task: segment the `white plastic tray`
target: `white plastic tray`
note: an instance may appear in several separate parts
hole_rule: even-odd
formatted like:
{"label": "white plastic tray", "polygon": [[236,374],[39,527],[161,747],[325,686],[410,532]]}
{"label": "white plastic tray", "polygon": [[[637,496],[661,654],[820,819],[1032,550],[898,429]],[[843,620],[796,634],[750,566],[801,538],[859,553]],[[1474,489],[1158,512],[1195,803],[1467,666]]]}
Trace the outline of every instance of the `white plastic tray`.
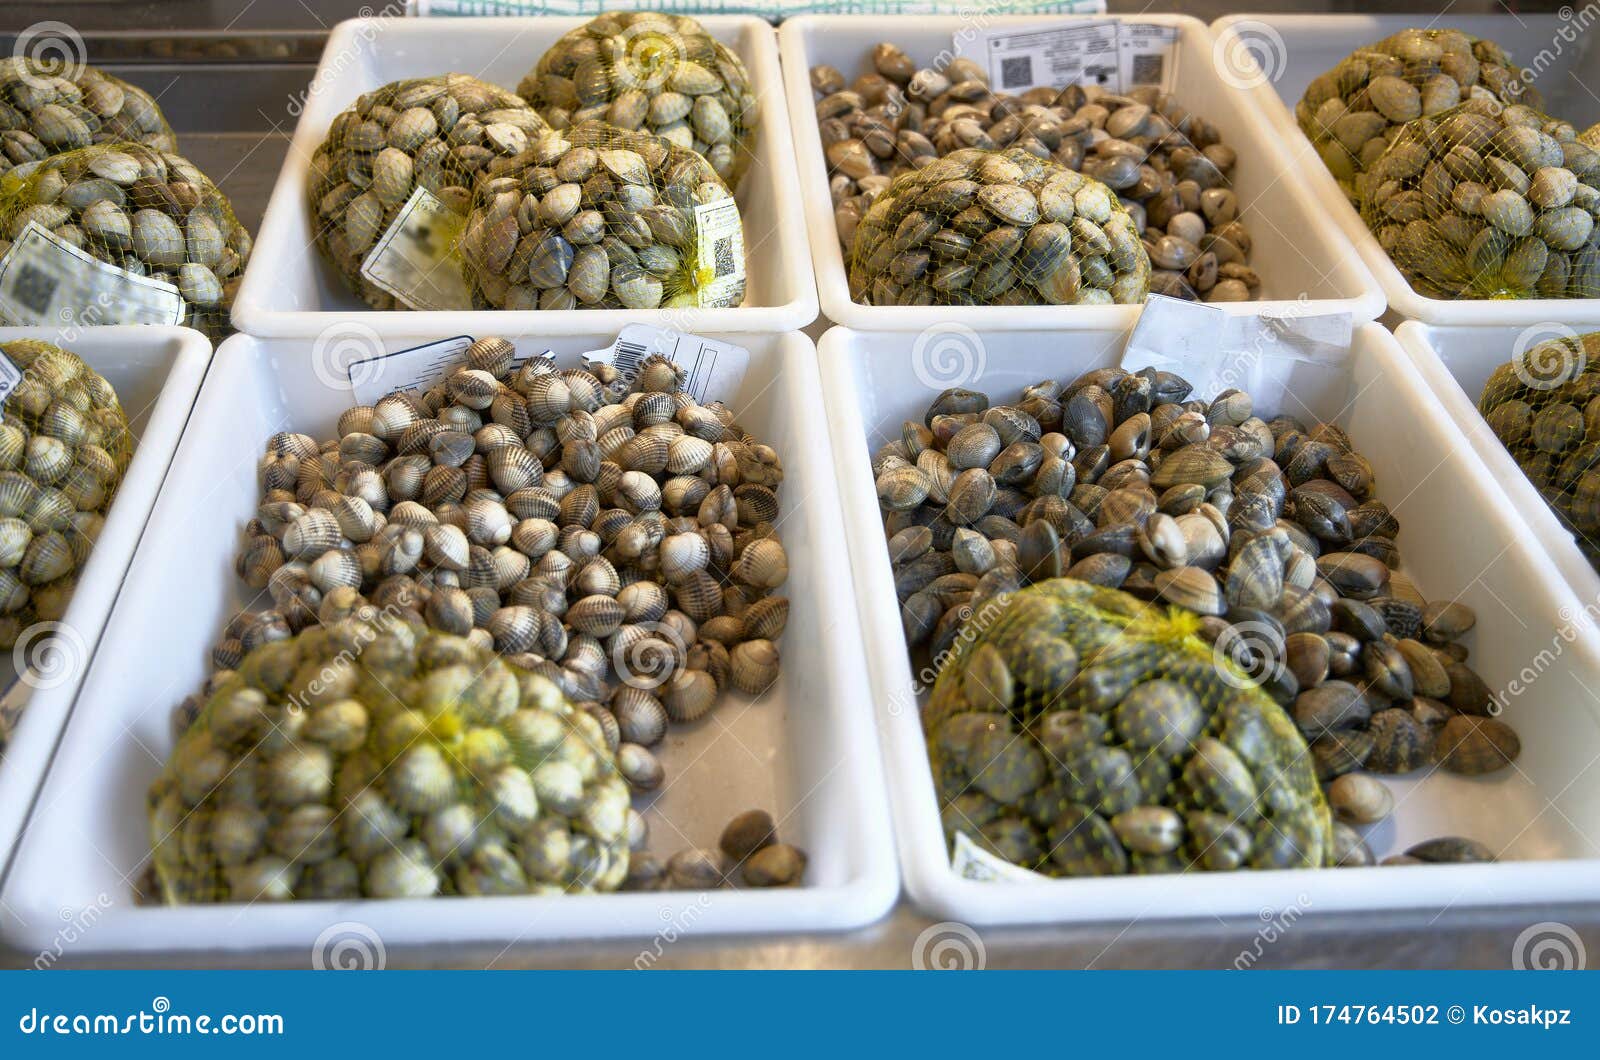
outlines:
{"label": "white plastic tray", "polygon": [[1600,101],[1588,87],[1600,82],[1600,56],[1588,34],[1564,42],[1558,31],[1576,32],[1572,24],[1556,15],[1446,15],[1229,15],[1211,24],[1224,52],[1238,52],[1229,42],[1237,39],[1259,55],[1259,76],[1240,80],[1287,153],[1295,159],[1294,170],[1319,203],[1319,209],[1343,230],[1381,287],[1395,316],[1440,324],[1528,324],[1540,321],[1600,322],[1600,299],[1444,300],[1421,296],[1409,285],[1364,224],[1295,121],[1293,110],[1310,81],[1337,64],[1356,49],[1408,28],[1450,28],[1497,41],[1509,51],[1514,61],[1527,67],[1538,62],[1532,83],[1544,97],[1546,110],[1581,130],[1600,119]]}
{"label": "white plastic tray", "polygon": [[[919,420],[942,386],[961,384],[1011,401],[1023,386],[1047,378],[1068,381],[1090,368],[1117,363],[1123,340],[1114,332],[1010,332],[990,334],[972,372],[930,386],[920,382],[916,337],[833,328],[819,345],[824,387],[893,800],[903,877],[910,897],[928,914],[976,925],[1237,916],[1297,906],[1307,911],[1415,909],[1593,899],[1600,882],[1600,653],[1590,638],[1564,646],[1565,656],[1504,710],[1524,744],[1515,768],[1481,779],[1436,772],[1423,779],[1387,779],[1400,805],[1396,816],[1368,833],[1380,858],[1438,834],[1477,838],[1510,860],[1498,864],[1213,873],[998,884],[963,880],[950,871],[872,478],[869,456],[909,418]],[[1492,689],[1499,690],[1557,638],[1561,574],[1522,532],[1469,446],[1438,407],[1389,332],[1370,322],[1357,329],[1351,352],[1337,378],[1316,380],[1296,373],[1283,412],[1338,420],[1374,465],[1382,496],[1403,525],[1399,541],[1406,568],[1426,596],[1456,595],[1480,616],[1471,640],[1472,664]]]}
{"label": "white plastic tray", "polygon": [[[1189,16],[1149,14],[1113,18],[1181,27],[1175,91],[1184,104],[1214,123],[1241,158],[1234,175],[1244,220],[1255,242],[1250,264],[1261,274],[1266,301],[1220,304],[1229,314],[1292,314],[1350,312],[1357,321],[1375,319],[1385,307],[1375,281],[1353,256],[1348,242],[1289,173],[1290,158],[1260,124],[1247,97],[1222,82],[1212,62],[1212,38],[1204,24]],[[949,49],[957,32],[972,33],[974,21],[960,17],[800,16],[784,21],[778,32],[808,228],[823,315],[836,323],[867,330],[919,330],[935,321],[956,323],[986,331],[1050,328],[1129,328],[1137,317],[1137,307],[872,307],[851,300],[846,267],[839,247],[809,72],[811,65],[828,62],[852,80],[866,70],[871,46],[883,41],[893,41],[922,63]],[[980,21],[981,28],[1086,20],[1077,16],[993,16]]]}
{"label": "white plastic tray", "polygon": [[1483,387],[1494,369],[1510,360],[1514,351],[1555,335],[1551,329],[1433,325],[1408,320],[1396,329],[1396,338],[1439,403],[1469,441],[1507,498],[1509,509],[1522,517],[1541,547],[1561,571],[1574,595],[1572,614],[1580,615],[1585,607],[1600,607],[1600,577],[1584,558],[1573,539],[1516,464],[1477,409]]}
{"label": "white plastic tray", "polygon": [[[0,654],[0,681],[7,703],[23,710],[8,746],[0,755],[0,871],[9,857],[69,715],[74,698],[87,671],[193,405],[211,356],[210,342],[200,333],[184,328],[123,325],[77,329],[65,334],[47,328],[0,328],[0,343],[29,337],[54,342],[78,354],[115,387],[138,444],[101,533],[54,639]],[[37,664],[26,681],[17,678],[31,658]]]}
{"label": "white plastic tray", "polygon": [[[128,881],[142,871],[149,849],[143,796],[170,749],[169,709],[204,680],[211,644],[247,594],[231,569],[239,532],[258,504],[255,463],[267,436],[281,429],[329,433],[350,397],[303,370],[306,342],[234,337],[220,350],[65,736],[0,902],[0,938],[23,950],[47,947],[59,926],[58,909],[81,910],[106,897],[94,925],[77,945],[87,951],[120,951],[308,947],[332,924],[359,921],[390,946],[454,942],[528,943],[558,938],[635,937],[645,954],[682,936],[837,929],[865,925],[885,915],[899,893],[886,794],[824,425],[814,346],[800,334],[745,339],[753,360],[733,406],[746,426],[777,448],[785,462],[783,535],[790,556],[792,609],[779,684],[756,702],[734,695],[696,725],[676,728],[660,750],[670,783],[647,813],[653,849],[664,855],[687,845],[711,846],[734,814],[756,806],[772,811],[783,837],[807,849],[811,860],[801,888],[581,896],[288,903],[177,908],[132,906]],[[524,352],[551,347],[566,364],[608,337],[592,333],[523,343]]]}
{"label": "white plastic tray", "polygon": [[791,135],[784,107],[775,36],[770,24],[754,17],[708,16],[701,20],[709,32],[743,58],[763,106],[754,160],[738,191],[747,251],[747,288],[744,306],[724,309],[660,310],[642,314],[626,310],[412,312],[368,310],[314,247],[305,190],[310,161],[334,117],[363,93],[397,79],[463,71],[511,90],[557,38],[588,21],[582,18],[354,19],[335,25],[303,103],[304,108],[261,225],[250,264],[235,301],[232,320],[240,331],[263,337],[310,337],[351,314],[383,336],[472,333],[524,334],[619,330],[623,324],[641,319],[668,320],[685,331],[775,332],[808,325],[817,315],[817,301],[801,214],[799,184],[790,156]]}

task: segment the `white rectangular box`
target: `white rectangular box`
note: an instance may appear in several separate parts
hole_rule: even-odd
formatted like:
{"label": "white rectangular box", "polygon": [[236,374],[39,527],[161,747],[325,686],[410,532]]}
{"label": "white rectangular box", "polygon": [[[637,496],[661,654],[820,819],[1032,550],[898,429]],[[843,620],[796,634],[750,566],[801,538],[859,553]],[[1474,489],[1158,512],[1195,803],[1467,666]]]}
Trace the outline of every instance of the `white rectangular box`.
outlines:
{"label": "white rectangular box", "polygon": [[[1522,531],[1476,456],[1435,402],[1390,333],[1372,322],[1358,327],[1347,361],[1326,375],[1278,365],[1292,376],[1283,411],[1307,419],[1321,416],[1341,423],[1376,470],[1379,497],[1391,505],[1402,527],[1398,540],[1404,567],[1429,599],[1458,599],[1477,610],[1478,625],[1469,638],[1472,666],[1497,693],[1555,641],[1565,654],[1504,711],[1523,742],[1515,767],[1484,778],[1441,773],[1384,779],[1400,806],[1395,816],[1366,833],[1379,858],[1436,835],[1474,837],[1510,860],[1494,864],[1125,876],[1008,884],[967,881],[952,873],[924,742],[911,658],[906,649],[870,463],[872,451],[898,436],[903,420],[918,420],[944,386],[970,386],[1003,403],[1041,379],[1068,382],[1089,369],[1119,363],[1123,342],[1117,332],[1003,332],[985,336],[958,378],[931,376],[916,336],[831,329],[820,343],[823,381],[888,771],[902,871],[908,894],[927,914],[975,925],[1242,916],[1297,906],[1310,912],[1457,907],[1592,900],[1600,879],[1600,652],[1589,638],[1560,644],[1560,573]],[[1239,388],[1259,391],[1259,373]]]}
{"label": "white rectangular box", "polygon": [[364,93],[396,80],[454,72],[467,73],[511,90],[558,38],[589,20],[579,18],[354,19],[335,25],[304,102],[294,136],[258,233],[252,258],[234,305],[233,322],[240,331],[263,337],[315,336],[327,326],[353,315],[381,335],[611,331],[635,320],[673,321],[681,331],[774,332],[806,326],[817,316],[817,300],[800,208],[799,185],[790,157],[791,136],[785,111],[774,31],[763,19],[735,16],[707,16],[702,24],[744,60],[763,109],[752,162],[738,193],[747,254],[747,291],[741,308],[639,311],[619,310],[414,312],[369,310],[315,247],[307,196],[308,166],[334,117]]}
{"label": "white rectangular box", "polygon": [[[814,346],[802,334],[742,338],[753,357],[732,407],[746,427],[777,450],[785,465],[782,532],[791,565],[786,590],[792,602],[779,683],[756,701],[731,693],[700,723],[671,730],[659,751],[669,781],[648,813],[653,851],[665,855],[689,845],[714,847],[726,821],[747,808],[767,808],[780,823],[779,834],[811,855],[804,886],[776,891],[655,892],[561,897],[510,897],[169,907],[134,907],[128,882],[142,872],[149,854],[144,795],[172,746],[170,709],[203,682],[222,625],[253,595],[232,572],[240,531],[259,503],[255,464],[269,435],[284,429],[328,436],[351,396],[304,370],[307,341],[232,338],[220,349],[93,666],[0,901],[0,937],[18,950],[48,949],[59,927],[57,912],[101,905],[93,927],[76,945],[85,951],[307,948],[332,924],[359,921],[390,946],[489,940],[508,945],[560,938],[632,937],[651,954],[651,937],[822,930],[862,926],[886,914],[899,892],[887,801],[825,427]],[[590,332],[518,343],[522,354],[552,347],[565,367],[610,337]],[[388,349],[403,349],[425,339],[392,341]]]}
{"label": "white rectangular box", "polygon": [[211,342],[198,332],[185,328],[126,325],[72,329],[64,333],[49,328],[0,328],[0,343],[21,339],[48,340],[79,355],[114,386],[137,444],[88,563],[83,567],[69,607],[52,639],[23,638],[14,651],[0,655],[0,680],[6,708],[22,710],[8,746],[0,754],[0,872],[8,860],[67,721],[77,691],[102,640],[102,634],[192,408],[211,357]]}
{"label": "white rectangular box", "polygon": [[[974,34],[976,29],[1090,20],[1075,16],[896,17],[843,15],[791,17],[780,26],[779,39],[805,210],[823,316],[856,329],[916,331],[938,320],[989,331],[1048,328],[1098,329],[1131,327],[1138,314],[1137,306],[937,307],[876,307],[857,304],[850,297],[846,266],[839,244],[808,69],[819,62],[834,65],[851,81],[870,68],[870,48],[883,41],[896,43],[921,64],[950,49],[957,34]],[[1354,257],[1349,243],[1290,175],[1290,159],[1258,118],[1248,98],[1220,78],[1212,61],[1213,38],[1203,23],[1187,15],[1119,15],[1120,20],[1179,27],[1175,93],[1184,106],[1215,124],[1239,156],[1233,183],[1242,203],[1241,218],[1255,242],[1250,262],[1263,279],[1263,301],[1218,304],[1229,314],[1311,314],[1349,312],[1357,321],[1375,319],[1385,308],[1375,281]]]}
{"label": "white rectangular box", "polygon": [[[1534,75],[1528,81],[1543,95],[1545,110],[1582,130],[1600,119],[1600,101],[1589,88],[1600,82],[1600,61],[1587,41],[1578,39],[1576,26],[1556,15],[1436,15],[1231,15],[1213,22],[1220,56],[1236,68],[1234,76],[1254,101],[1266,125],[1293,158],[1295,172],[1319,202],[1319,209],[1342,229],[1380,285],[1391,310],[1396,316],[1440,324],[1531,323],[1548,320],[1600,323],[1600,299],[1446,300],[1421,296],[1411,287],[1368,229],[1295,121],[1294,109],[1311,80],[1334,67],[1356,49],[1409,28],[1449,28],[1496,41],[1509,52],[1514,62]],[[1258,58],[1254,71],[1238,60],[1246,49]]]}

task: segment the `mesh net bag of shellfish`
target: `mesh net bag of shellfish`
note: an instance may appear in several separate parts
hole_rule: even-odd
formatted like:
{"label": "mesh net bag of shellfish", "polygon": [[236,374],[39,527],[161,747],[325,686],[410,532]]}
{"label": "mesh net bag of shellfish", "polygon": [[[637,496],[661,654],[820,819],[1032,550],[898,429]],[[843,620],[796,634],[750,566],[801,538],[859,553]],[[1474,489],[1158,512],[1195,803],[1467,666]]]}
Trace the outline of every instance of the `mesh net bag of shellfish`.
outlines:
{"label": "mesh net bag of shellfish", "polygon": [[735,190],[751,159],[761,108],[743,62],[690,16],[654,12],[613,12],[604,14],[557,40],[519,84],[518,92],[560,129],[597,119],[626,130],[651,132],[705,157],[719,177]]}
{"label": "mesh net bag of shellfish", "polygon": [[1059,578],[1020,591],[970,625],[942,670],[922,717],[947,834],[961,833],[1008,861],[1055,876],[1175,872],[1197,869],[1316,867],[1332,861],[1331,820],[1301,736],[1282,709],[1244,675],[1218,660],[1192,615],[1147,606],[1126,593]]}
{"label": "mesh net bag of shellfish", "polygon": [[22,374],[0,407],[0,648],[10,649],[34,623],[60,621],[130,459],[133,445],[126,417],[111,385],[74,353],[41,341],[26,339],[0,343],[0,351]]}
{"label": "mesh net bag of shellfish", "polygon": [[597,721],[567,700],[552,681],[508,664],[483,645],[400,621],[375,609],[259,647],[215,687],[193,725],[183,734],[147,797],[153,863],[161,900],[168,904],[611,891],[619,886],[628,870],[628,790]]}
{"label": "mesh net bag of shellfish", "polygon": [[1495,369],[1484,386],[1478,406],[1492,430],[1569,531],[1590,563],[1600,570],[1600,331],[1573,337],[1552,338],[1531,347]]}
{"label": "mesh net bag of shellfish", "polygon": [[1133,221],[1114,193],[1102,183],[1015,147],[1002,152],[963,149],[895,179],[873,204],[856,231],[849,276],[852,297],[867,305],[1086,305],[1143,303],[1149,291],[1152,266]]}
{"label": "mesh net bag of shellfish", "polygon": [[481,182],[459,246],[476,306],[509,309],[723,307],[741,304],[746,286],[745,244],[738,206],[729,190],[704,158],[663,138],[590,121],[534,141],[511,170]]}
{"label": "mesh net bag of shellfish", "polygon": [[[439,76],[398,81],[362,95],[352,107],[338,115],[312,158],[308,187],[316,243],[348,286],[374,309],[461,308],[465,305],[412,304],[362,272],[367,257],[414,197],[431,196],[450,215],[465,218],[477,179],[521,153],[531,140],[550,130],[548,124],[516,94],[468,75],[452,73]],[[435,234],[434,268],[459,270],[459,260],[450,249],[453,232]],[[425,277],[402,277],[398,282],[413,301],[426,301],[429,292],[445,283]]]}
{"label": "mesh net bag of shellfish", "polygon": [[[47,159],[25,174],[13,173],[0,180],[0,255],[5,266],[6,308],[21,323],[76,323],[86,325],[163,322],[188,325],[216,339],[231,333],[230,307],[251,253],[252,237],[236,217],[227,197],[191,162],[179,155],[131,142],[86,147]],[[109,272],[80,260],[63,245],[113,267]],[[74,292],[70,304],[59,304],[65,292]]]}
{"label": "mesh net bag of shellfish", "polygon": [[1403,275],[1421,295],[1439,298],[1586,298],[1600,296],[1600,236],[1594,219],[1600,210],[1600,151],[1578,141],[1572,126],[1523,106],[1502,106],[1491,101],[1475,101],[1404,126],[1392,144],[1366,173],[1360,203],[1363,218]]}
{"label": "mesh net bag of shellfish", "polygon": [[0,60],[0,175],[57,154],[100,143],[136,142],[161,151],[176,151],[176,137],[153,98],[145,91],[88,65],[57,68],[21,56]]}
{"label": "mesh net bag of shellfish", "polygon": [[1525,81],[1507,53],[1498,44],[1450,29],[1409,29],[1357,50],[1336,67],[1312,80],[1295,109],[1297,122],[1329,169],[1353,201],[1360,194],[1363,172],[1379,159],[1402,125],[1420,117],[1437,115],[1469,100],[1492,100],[1507,104],[1543,105],[1539,93]]}

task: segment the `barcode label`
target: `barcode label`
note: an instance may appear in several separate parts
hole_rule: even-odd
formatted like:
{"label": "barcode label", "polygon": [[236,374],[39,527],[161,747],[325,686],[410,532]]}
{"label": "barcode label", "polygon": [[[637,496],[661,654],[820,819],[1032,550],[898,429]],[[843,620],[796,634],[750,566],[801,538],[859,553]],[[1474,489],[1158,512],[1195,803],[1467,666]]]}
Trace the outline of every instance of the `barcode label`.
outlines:
{"label": "barcode label", "polygon": [[31,220],[0,261],[0,322],[17,325],[86,326],[113,324],[182,324],[187,307],[176,286],[147,276],[138,276],[92,256]]}
{"label": "barcode label", "polygon": [[724,307],[738,304],[743,298],[745,276],[744,245],[741,220],[735,200],[728,198],[695,207],[697,274],[707,278],[697,286],[697,300],[700,307]]}
{"label": "barcode label", "polygon": [[627,386],[631,387],[638,375],[649,352],[644,345],[634,342],[625,341],[619,338],[613,347],[612,365],[623,378]]}
{"label": "barcode label", "polygon": [[954,35],[954,51],[986,64],[991,82],[1004,92],[1019,93],[1035,87],[1058,89],[1073,85],[1095,85],[1117,94],[1140,84],[1171,88],[1179,28],[1151,23],[1105,21],[1062,23],[1024,28],[1008,27],[979,35],[974,43],[968,29]]}
{"label": "barcode label", "polygon": [[1032,56],[1025,56],[1002,57],[1000,61],[1001,75],[1001,87],[1008,91],[1032,87],[1034,79]]}
{"label": "barcode label", "polygon": [[4,353],[0,350],[0,404],[3,404],[23,378],[22,373]]}
{"label": "barcode label", "polygon": [[667,357],[683,370],[684,381],[681,389],[703,404],[715,401],[731,402],[736,399],[750,358],[749,350],[730,343],[643,324],[630,324],[625,326],[611,346],[585,354],[583,359],[587,364],[612,366],[629,386],[636,379],[644,360],[651,356]]}
{"label": "barcode label", "polygon": [[1131,80],[1134,85],[1158,85],[1162,82],[1166,56],[1159,54],[1134,54],[1132,58]]}

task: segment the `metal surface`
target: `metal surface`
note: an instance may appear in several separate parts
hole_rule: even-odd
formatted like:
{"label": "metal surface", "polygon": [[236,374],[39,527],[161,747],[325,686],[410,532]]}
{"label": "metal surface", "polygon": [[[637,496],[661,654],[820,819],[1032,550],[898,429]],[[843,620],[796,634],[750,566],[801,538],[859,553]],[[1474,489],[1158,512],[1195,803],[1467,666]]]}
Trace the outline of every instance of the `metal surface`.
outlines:
{"label": "metal surface", "polygon": [[[352,0],[156,0],[108,3],[0,3],[0,55],[9,52],[16,35],[45,20],[74,27],[84,38],[88,59],[155,93],[180,137],[180,150],[223,187],[242,222],[255,229],[288,146],[298,100],[312,73],[327,25],[383,5]],[[1322,916],[1313,908],[1263,910],[1259,919],[1116,924],[1070,929],[1046,926],[981,932],[982,964],[990,968],[1260,967],[1343,968],[1435,967],[1507,968],[1519,935],[1536,922],[1557,922],[1576,930],[1590,952],[1600,953],[1600,904],[1576,908],[1469,910],[1448,908],[1432,918],[1394,915]],[[551,968],[904,968],[927,964],[939,925],[902,903],[888,919],[849,935],[744,939],[679,939],[669,924],[655,939],[496,948],[443,946],[387,951],[388,967]],[[1153,4],[1138,0],[1110,0],[1111,11],[1176,11],[1209,21],[1232,10],[1420,12],[1419,23],[1435,22],[1445,4],[1299,0],[1242,4],[1207,0]],[[200,958],[141,958],[120,967],[308,967],[311,954],[298,952],[218,953]],[[1457,0],[1447,8],[1451,14],[1553,10],[1557,0],[1509,5],[1488,0]],[[0,951],[0,967],[33,967],[37,954]],[[53,966],[119,967],[68,951]]]}

